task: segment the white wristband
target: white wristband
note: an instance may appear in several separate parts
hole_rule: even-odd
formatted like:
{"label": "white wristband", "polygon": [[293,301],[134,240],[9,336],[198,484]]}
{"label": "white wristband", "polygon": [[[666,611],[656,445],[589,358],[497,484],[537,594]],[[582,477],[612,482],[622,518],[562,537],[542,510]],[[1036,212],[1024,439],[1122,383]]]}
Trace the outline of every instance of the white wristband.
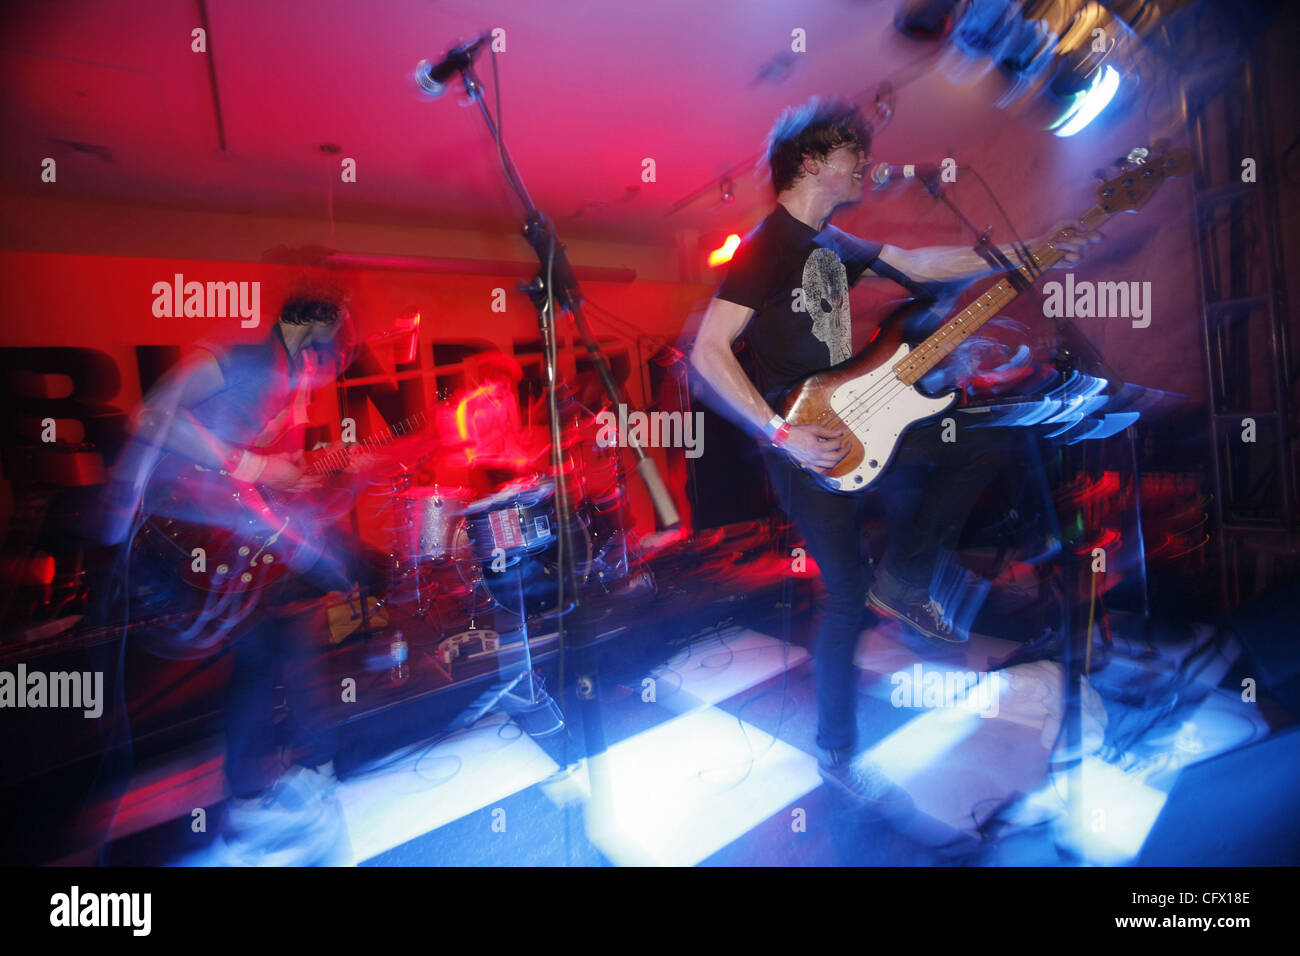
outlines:
{"label": "white wristband", "polygon": [[785,420],[778,414],[773,417],[763,428],[763,433],[769,440],[773,439],[782,426],[785,425]]}

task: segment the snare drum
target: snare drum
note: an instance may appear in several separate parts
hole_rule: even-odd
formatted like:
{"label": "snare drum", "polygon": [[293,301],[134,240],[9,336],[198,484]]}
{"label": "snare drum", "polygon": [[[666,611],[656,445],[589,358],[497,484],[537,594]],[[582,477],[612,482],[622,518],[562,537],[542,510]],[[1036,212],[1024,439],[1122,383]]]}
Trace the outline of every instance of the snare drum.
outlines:
{"label": "snare drum", "polygon": [[409,487],[397,495],[402,509],[403,543],[409,558],[443,561],[455,556],[457,533],[470,500],[470,493],[464,488],[431,485]]}
{"label": "snare drum", "polygon": [[511,564],[521,556],[544,550],[555,541],[554,482],[532,477],[510,482],[498,492],[470,503],[465,509],[467,529],[473,557],[480,562],[487,562],[503,553]]}

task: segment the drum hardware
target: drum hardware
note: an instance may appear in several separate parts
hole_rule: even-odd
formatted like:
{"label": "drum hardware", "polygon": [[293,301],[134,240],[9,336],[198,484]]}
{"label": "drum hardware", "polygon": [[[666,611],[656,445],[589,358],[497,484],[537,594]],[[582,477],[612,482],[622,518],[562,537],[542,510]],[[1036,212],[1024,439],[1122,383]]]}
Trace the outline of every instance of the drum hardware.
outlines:
{"label": "drum hardware", "polygon": [[[564,716],[534,680],[527,632],[528,616],[522,580],[525,566],[536,561],[534,555],[556,543],[557,594],[577,594],[577,571],[569,556],[569,535],[579,527],[575,505],[563,475],[555,475],[561,484],[549,494],[468,508],[466,518],[475,558],[490,561],[494,554],[513,562],[525,654],[522,672],[509,678],[471,707],[471,721],[486,712],[527,677],[528,695],[510,703],[520,708],[522,725],[531,733],[555,733],[564,727]],[[620,387],[585,317],[582,294],[568,256],[551,221],[536,207],[502,138],[498,123],[488,108],[482,83],[475,73],[470,55],[455,62],[453,71],[460,74],[468,98],[477,105],[496,147],[507,182],[524,209],[524,236],[537,255],[539,269],[531,281],[521,287],[535,306],[547,389],[552,469],[556,469],[566,458],[558,400],[561,386],[558,364],[557,309],[567,310],[612,406],[624,403]],[[657,518],[667,528],[681,521],[654,462],[635,441],[631,445],[638,471],[650,494]],[[563,676],[565,638],[562,621],[558,632],[561,680]],[[588,565],[590,569],[591,537],[584,527]],[[528,728],[537,718],[549,726]],[[558,615],[568,611],[556,600]]]}
{"label": "drum hardware", "polygon": [[547,694],[543,679],[531,670],[527,676],[535,699],[526,699],[508,691],[501,696],[501,703],[504,710],[517,721],[525,733],[534,738],[551,736],[563,730],[565,725],[564,716],[557,702]]}
{"label": "drum hardware", "polygon": [[[521,584],[517,592],[520,605],[520,642],[503,643],[499,632],[470,629],[440,643],[436,662],[442,661],[448,669],[465,644],[478,640],[482,649],[476,656],[495,652],[501,678],[476,699],[456,722],[461,727],[470,727],[497,704],[502,702],[510,713],[553,714],[556,720],[543,719],[543,723],[559,725],[542,729],[546,734],[557,732],[564,727],[563,717],[554,701],[547,696],[542,683],[533,670],[530,642]],[[508,652],[521,651],[517,670],[512,666],[516,656]],[[513,566],[517,583],[522,561]],[[513,692],[522,685],[523,695]]]}
{"label": "drum hardware", "polygon": [[413,558],[427,558],[437,562],[446,562],[452,558],[457,530],[470,498],[469,491],[456,487],[444,487],[436,485],[411,485],[396,494],[405,519],[402,523],[407,539],[404,543],[403,552]]}
{"label": "drum hardware", "polygon": [[[608,593],[632,577],[628,540],[623,526],[625,485],[617,457],[593,444],[594,458],[576,449],[593,443],[583,440],[580,423],[569,423],[564,464],[558,478],[535,474],[504,483],[492,493],[475,497],[464,487],[431,482],[431,472],[404,467],[376,492],[388,495],[379,510],[388,517],[386,536],[391,539],[389,604],[402,602],[427,621],[431,639],[424,644],[426,659],[452,681],[455,662],[497,655],[501,678],[488,693],[477,715],[498,704],[518,719],[530,735],[543,736],[563,728],[563,716],[533,670],[528,630],[538,619],[564,615],[576,606],[576,591],[591,578]],[[558,599],[561,593],[559,560],[561,523],[557,515],[557,480],[563,480],[573,499],[565,540],[571,565],[563,607]],[[510,615],[509,637],[478,623],[486,611]],[[451,603],[469,612],[467,627],[446,638],[442,623],[457,615]]]}
{"label": "drum hardware", "polygon": [[[437,659],[449,670],[455,660],[463,656],[470,660],[497,652],[500,646],[500,634],[492,630],[479,630],[471,629],[457,634],[445,639],[438,644],[436,652]],[[465,649],[477,641],[480,650],[466,654]]]}
{"label": "drum hardware", "polygon": [[[624,402],[624,397],[609,365],[586,319],[583,306],[584,298],[564,247],[551,221],[534,203],[487,104],[482,84],[474,70],[472,61],[456,64],[467,95],[476,105],[497,148],[506,179],[525,210],[523,234],[537,256],[539,269],[533,279],[521,287],[534,304],[541,339],[548,397],[553,466],[559,464],[564,455],[558,399],[561,386],[557,360],[556,309],[563,309],[569,312],[592,365],[611,403],[616,406]],[[665,527],[678,524],[680,519],[653,461],[635,441],[630,447],[637,461],[637,470],[649,490],[657,517]],[[567,497],[567,487],[558,496],[556,511],[561,525],[568,529],[572,509]],[[564,574],[570,569],[562,568],[559,573]]]}
{"label": "drum hardware", "polygon": [[[555,519],[555,482],[536,475],[507,483],[499,491],[471,503],[466,509],[465,531],[469,539],[475,585],[482,585],[496,609],[515,616],[517,607],[526,618],[566,613],[573,608],[570,600],[563,609],[558,606],[558,526]],[[584,584],[591,557],[591,543],[584,520],[576,513],[566,540],[578,549],[577,572]]]}
{"label": "drum hardware", "polygon": [[590,532],[591,548],[591,559],[588,572],[607,592],[613,584],[627,578],[631,569],[627,544],[627,536],[623,521],[623,489],[620,481],[599,498],[585,500],[579,509],[583,514]]}

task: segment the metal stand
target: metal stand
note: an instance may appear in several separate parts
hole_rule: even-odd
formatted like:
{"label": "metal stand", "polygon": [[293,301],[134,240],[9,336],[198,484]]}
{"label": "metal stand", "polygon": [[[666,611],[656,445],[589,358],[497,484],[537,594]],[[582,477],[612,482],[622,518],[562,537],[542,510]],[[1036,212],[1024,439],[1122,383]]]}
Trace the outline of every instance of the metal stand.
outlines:
{"label": "metal stand", "polygon": [[[557,467],[562,452],[555,393],[558,377],[555,360],[555,308],[557,303],[572,315],[578,333],[607,394],[615,407],[625,402],[610,368],[591,331],[583,312],[583,296],[564,249],[550,221],[536,206],[528,192],[487,108],[481,84],[471,64],[461,71],[467,95],[476,102],[498,149],[506,179],[524,206],[525,220],[523,235],[537,254],[541,267],[539,273],[522,288],[534,303],[543,345],[550,398],[553,462]],[[680,518],[653,462],[635,441],[628,441],[638,461],[637,468],[650,493],[658,519],[665,528],[679,524]],[[567,495],[561,498],[561,475],[557,472],[557,518],[564,530],[569,515]]]}
{"label": "metal stand", "polygon": [[[1298,413],[1291,383],[1292,365],[1287,317],[1286,274],[1281,252],[1277,192],[1269,104],[1260,78],[1267,74],[1261,53],[1242,54],[1240,71],[1230,76],[1213,75],[1183,86],[1182,99],[1195,155],[1195,206],[1203,344],[1207,362],[1211,480],[1221,613],[1287,579],[1285,573],[1271,573],[1276,555],[1295,566],[1300,563],[1295,419]],[[1197,57],[1218,50],[1233,27],[1212,9],[1190,30]],[[1243,156],[1259,160],[1258,182],[1241,181]],[[1254,420],[1259,434],[1254,443],[1242,440],[1245,419]],[[1212,182],[1209,175],[1217,168],[1229,170],[1228,182]],[[1253,563],[1254,581],[1246,579]]]}
{"label": "metal stand", "polygon": [[[553,476],[555,487],[559,566],[557,572],[557,610],[564,611],[567,590],[572,592],[575,611],[580,604],[580,593],[572,586],[575,580],[574,563],[568,538],[575,521],[563,464],[563,449],[557,391],[559,383],[555,319],[557,304],[571,313],[576,327],[605,390],[615,407],[624,402],[616,381],[582,313],[582,293],[551,222],[534,204],[504,143],[485,101],[483,87],[468,59],[460,70],[466,94],[477,104],[495,144],[507,181],[525,209],[523,234],[536,253],[541,267],[535,278],[523,287],[536,308],[547,382]],[[638,460],[637,469],[649,491],[660,523],[667,528],[681,521],[653,462],[635,442],[628,442]],[[557,617],[561,690],[564,685],[565,649],[563,612]],[[592,723],[584,719],[584,728]],[[593,753],[588,739],[588,753]]]}
{"label": "metal stand", "polygon": [[[1063,673],[1062,724],[1057,743],[1063,742],[1067,761],[1067,815],[1080,830],[1083,825],[1082,778],[1083,717],[1082,704],[1083,656],[1076,642],[1073,602],[1082,562],[1064,539],[1064,531],[1045,472],[1040,438],[1034,441],[1035,469],[1045,496],[1047,513],[1053,534],[1061,544],[1060,630]],[[973,250],[995,268],[1005,269],[1008,280],[1021,292],[1031,284],[1031,277],[1039,276],[1039,269],[1028,248],[1021,242],[1016,243],[1024,268],[1023,273],[991,243],[992,225],[980,231],[946,194],[938,180],[925,181],[926,190],[946,204],[957,219],[978,236]],[[1067,320],[1058,323],[1058,334],[1062,341],[1104,367],[1099,353],[1074,325]],[[1005,666],[1016,661],[1014,653],[998,666]],[[1083,639],[1090,643],[1093,636],[1089,632]],[[1106,377],[1113,383],[1117,380],[1112,373]],[[1084,643],[1085,654],[1091,645]]]}

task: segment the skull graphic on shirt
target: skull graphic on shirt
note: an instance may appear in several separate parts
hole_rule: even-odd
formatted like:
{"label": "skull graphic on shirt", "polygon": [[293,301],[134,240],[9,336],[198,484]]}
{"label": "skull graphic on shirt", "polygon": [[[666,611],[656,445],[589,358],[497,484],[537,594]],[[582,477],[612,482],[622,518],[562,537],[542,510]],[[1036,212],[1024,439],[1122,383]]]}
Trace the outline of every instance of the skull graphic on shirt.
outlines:
{"label": "skull graphic on shirt", "polygon": [[846,269],[837,255],[831,249],[819,248],[811,253],[805,262],[802,279],[803,300],[812,322],[812,332],[815,338],[826,344],[831,366],[847,360],[851,354],[851,323]]}

